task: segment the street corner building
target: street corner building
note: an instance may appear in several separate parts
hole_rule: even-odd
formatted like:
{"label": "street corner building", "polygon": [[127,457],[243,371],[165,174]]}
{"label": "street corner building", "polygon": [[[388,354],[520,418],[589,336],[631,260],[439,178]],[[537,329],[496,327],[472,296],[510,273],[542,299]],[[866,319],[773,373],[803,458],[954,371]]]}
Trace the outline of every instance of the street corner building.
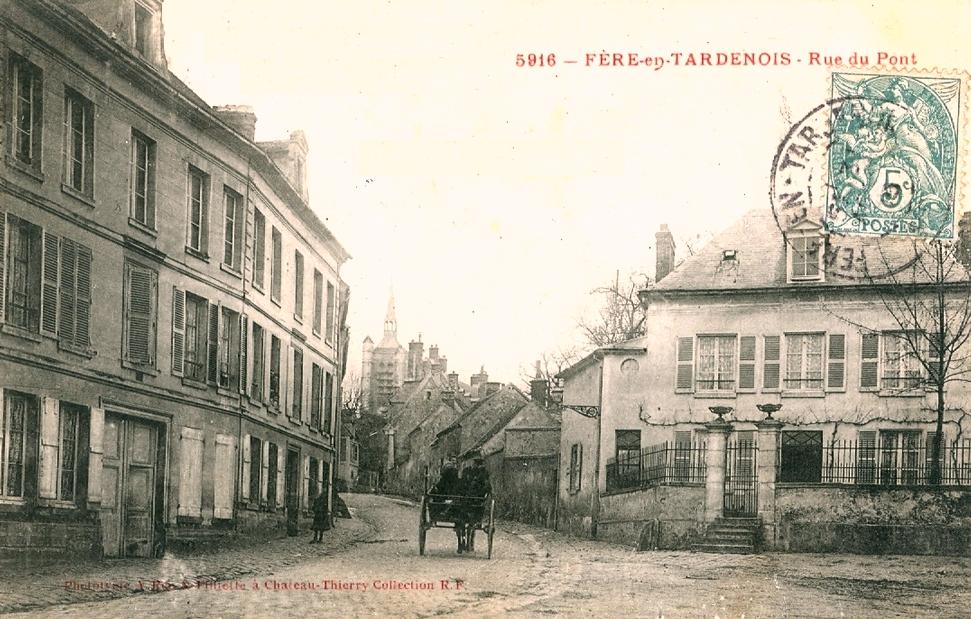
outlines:
{"label": "street corner building", "polygon": [[[630,543],[642,549],[681,548],[729,552],[780,551],[971,555],[971,437],[967,407],[966,360],[969,280],[960,247],[966,246],[967,225],[954,252],[937,263],[940,270],[915,266],[914,241],[900,238],[866,239],[828,235],[822,226],[807,220],[791,222],[783,232],[769,208],[752,210],[680,264],[675,264],[673,238],[665,226],[658,232],[657,281],[640,294],[648,315],[646,336],[598,350],[561,374],[563,390],[558,527],[576,534]],[[907,266],[871,279],[876,267],[895,255]],[[865,253],[872,262],[865,278],[852,269]],[[927,243],[933,253],[947,245]]]}
{"label": "street corner building", "polygon": [[255,143],[255,114],[246,106],[210,107],[167,69],[162,43],[161,0],[98,0],[70,2],[16,0],[0,4],[0,102],[4,124],[0,180],[0,553],[6,557],[63,556],[157,556],[172,545],[227,535],[270,536],[295,531],[310,517],[310,497],[330,488],[336,463],[338,385],[343,366],[347,289],[339,274],[348,254],[308,206],[305,136],[298,130],[282,141]]}

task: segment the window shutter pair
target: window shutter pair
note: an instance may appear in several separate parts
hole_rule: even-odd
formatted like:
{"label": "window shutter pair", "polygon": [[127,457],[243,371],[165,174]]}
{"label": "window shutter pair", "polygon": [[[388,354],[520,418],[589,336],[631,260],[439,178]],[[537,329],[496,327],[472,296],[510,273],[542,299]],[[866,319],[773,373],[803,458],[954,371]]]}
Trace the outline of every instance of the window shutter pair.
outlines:
{"label": "window shutter pair", "polygon": [[879,386],[879,333],[863,333],[861,339],[861,363],[860,386],[861,390],[876,390]]}
{"label": "window shutter pair", "polygon": [[41,401],[40,446],[40,460],[38,484],[38,493],[41,498],[56,499],[58,486],[58,468],[60,421],[59,401],[53,398],[43,397]]}
{"label": "window shutter pair", "polygon": [[180,442],[180,477],[178,515],[196,517],[201,516],[202,474],[204,443],[204,434],[202,430],[184,426],[181,431]]}
{"label": "window shutter pair", "polygon": [[739,353],[738,386],[739,391],[754,391],[756,387],[756,336],[741,336],[739,339]]}
{"label": "window shutter pair", "polygon": [[214,505],[214,518],[229,519],[233,517],[233,504],[235,469],[235,436],[216,434],[215,458]]}
{"label": "window shutter pair", "polygon": [[693,391],[693,351],[694,337],[679,337],[677,340],[677,356],[676,375],[675,392],[687,393]]}
{"label": "window shutter pair", "polygon": [[244,434],[242,444],[242,465],[240,490],[241,498],[245,500],[250,499],[250,492],[251,464],[251,435]]}
{"label": "window shutter pair", "polygon": [[125,358],[133,364],[153,366],[155,362],[155,353],[157,320],[156,311],[157,285],[157,273],[150,269],[131,263],[126,263],[126,274],[125,323],[126,327]]}
{"label": "window shutter pair", "polygon": [[[90,249],[69,239],[62,238],[45,231],[43,235],[41,262],[42,281],[41,286],[40,331],[47,335],[59,337],[64,342],[85,348],[90,346],[91,270],[93,258]],[[2,237],[0,239],[0,253],[5,254]],[[2,275],[3,258],[0,256],[0,275]],[[0,282],[0,296],[4,287]],[[0,231],[0,237],[5,236],[4,231]],[[3,303],[0,299],[0,312]]]}

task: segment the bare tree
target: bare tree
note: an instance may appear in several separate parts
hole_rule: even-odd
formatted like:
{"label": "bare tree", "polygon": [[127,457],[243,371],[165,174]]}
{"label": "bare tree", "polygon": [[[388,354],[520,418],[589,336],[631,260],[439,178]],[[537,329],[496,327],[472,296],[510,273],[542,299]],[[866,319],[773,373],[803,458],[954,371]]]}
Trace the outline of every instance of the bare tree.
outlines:
{"label": "bare tree", "polygon": [[606,346],[644,335],[646,324],[646,310],[639,299],[638,292],[647,287],[651,280],[645,273],[631,273],[621,280],[619,271],[612,283],[596,288],[590,293],[602,296],[602,304],[595,318],[584,317],[579,320],[578,326],[589,344],[598,347]]}
{"label": "bare tree", "polygon": [[[971,382],[971,364],[966,345],[971,337],[971,278],[968,270],[961,260],[962,254],[960,243],[937,240],[913,240],[908,248],[906,241],[887,237],[876,245],[876,251],[860,260],[867,287],[875,292],[895,327],[892,337],[900,348],[900,376],[890,376],[890,387],[901,391],[912,390],[936,392],[936,430],[931,449],[930,484],[940,484],[942,479],[943,426],[948,395],[947,386],[952,383]],[[876,325],[866,325],[847,319],[872,337],[881,331]]]}
{"label": "bare tree", "polygon": [[544,352],[532,367],[521,366],[520,373],[522,382],[529,386],[532,381],[537,379],[546,380],[546,394],[547,401],[552,401],[552,390],[559,386],[560,381],[557,377],[560,373],[576,363],[582,356],[579,350],[573,347],[557,349],[553,352]]}

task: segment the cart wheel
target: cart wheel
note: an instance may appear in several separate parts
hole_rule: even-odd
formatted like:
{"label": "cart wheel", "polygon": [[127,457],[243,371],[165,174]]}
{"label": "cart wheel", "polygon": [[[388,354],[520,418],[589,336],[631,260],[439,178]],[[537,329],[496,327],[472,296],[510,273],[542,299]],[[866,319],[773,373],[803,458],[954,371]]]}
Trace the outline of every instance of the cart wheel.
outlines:
{"label": "cart wheel", "polygon": [[493,544],[493,538],[495,530],[494,517],[494,508],[495,502],[493,498],[490,503],[489,526],[488,530],[487,553],[487,558],[491,559]]}
{"label": "cart wheel", "polygon": [[419,553],[423,556],[425,552],[426,533],[425,520],[425,514],[426,508],[425,501],[425,497],[422,497],[419,513],[419,531],[418,535]]}

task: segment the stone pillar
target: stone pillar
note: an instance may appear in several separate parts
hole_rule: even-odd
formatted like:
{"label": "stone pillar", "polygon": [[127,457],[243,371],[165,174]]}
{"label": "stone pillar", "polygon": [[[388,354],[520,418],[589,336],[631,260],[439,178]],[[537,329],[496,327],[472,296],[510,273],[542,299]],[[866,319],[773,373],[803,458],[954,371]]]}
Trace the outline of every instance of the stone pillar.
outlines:
{"label": "stone pillar", "polygon": [[721,419],[704,424],[707,429],[706,464],[706,481],[705,522],[712,522],[723,515],[727,436],[732,430],[731,424]]}
{"label": "stone pillar", "polygon": [[756,423],[758,435],[757,488],[758,516],[767,534],[766,539],[770,544],[774,543],[775,531],[775,488],[776,484],[779,436],[783,423],[770,418]]}

